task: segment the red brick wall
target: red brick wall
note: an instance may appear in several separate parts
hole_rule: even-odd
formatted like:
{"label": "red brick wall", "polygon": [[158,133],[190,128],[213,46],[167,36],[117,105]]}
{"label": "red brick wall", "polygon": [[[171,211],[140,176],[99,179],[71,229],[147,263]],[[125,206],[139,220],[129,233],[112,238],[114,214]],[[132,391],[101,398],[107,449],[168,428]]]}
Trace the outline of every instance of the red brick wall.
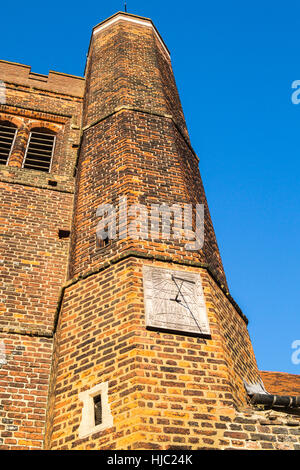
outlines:
{"label": "red brick wall", "polygon": [[[5,362],[0,365],[0,444],[2,449],[35,449],[43,447],[49,380],[51,365],[54,322],[61,287],[67,278],[69,245],[69,239],[59,239],[58,229],[71,229],[74,185],[74,171],[80,135],[81,111],[84,80],[60,74],[50,73],[48,77],[30,73],[30,67],[0,61],[0,79],[6,83],[6,103],[0,106],[0,119],[14,123],[19,129],[8,164],[0,166],[0,347],[5,349]],[[21,168],[30,131],[34,127],[42,127],[54,130],[57,135],[51,174]]]}
{"label": "red brick wall", "polygon": [[0,248],[1,252],[0,279],[1,305],[0,327],[5,330],[14,330],[28,332],[41,331],[50,335],[53,328],[53,318],[56,310],[58,298],[61,286],[66,279],[69,243],[68,239],[59,239],[58,230],[62,228],[70,228],[71,222],[72,194],[24,185],[3,183],[0,182],[0,193],[1,215],[0,225],[1,237]]}
{"label": "red brick wall", "polygon": [[167,114],[169,110],[165,97],[157,56],[160,52],[157,47],[152,29],[134,24],[125,23],[121,21],[99,32],[92,37],[86,71],[88,96],[84,108],[84,126],[89,125],[114,112],[118,107],[127,106],[147,111],[162,114]]}
{"label": "red brick wall", "polygon": [[[191,147],[168,53],[149,21],[147,27],[127,22],[123,19],[100,32],[95,28],[88,59],[86,80],[53,72],[46,76],[31,72],[31,67],[0,61],[0,78],[6,85],[6,104],[0,105],[0,118],[14,123],[18,128],[17,138],[8,166],[0,165],[0,261],[0,346],[0,445],[2,449],[202,449],[206,448],[299,449],[299,416],[295,413],[276,413],[249,408],[242,380],[257,381],[259,376],[244,316],[230,296],[198,168],[198,159]],[[205,207],[205,243],[201,251],[186,251],[183,241],[153,239],[143,240],[114,240],[102,248],[96,245],[97,209],[101,203],[118,204],[120,196],[128,196],[128,204],[175,203],[202,203]],[[144,263],[201,273],[211,333],[209,338],[147,330],[145,324],[142,273]],[[83,439],[77,435],[83,408],[78,394],[107,380],[108,396],[114,421],[112,428]],[[21,169],[30,129],[38,126],[55,130],[57,137],[51,174]],[[58,238],[58,229],[72,229],[72,240]],[[74,200],[74,171],[79,156]],[[83,129],[80,121],[83,106]]]}
{"label": "red brick wall", "polygon": [[[232,306],[204,269],[201,272],[211,331],[211,340],[178,334],[146,330],[142,280],[142,266],[146,263],[166,267],[166,263],[152,262],[131,257],[110,265],[96,273],[67,287],[65,291],[56,337],[56,350],[51,405],[46,443],[46,449],[174,449],[234,448],[263,449],[299,448],[300,416],[273,412],[273,417],[269,418],[270,413],[248,408],[241,377],[253,382],[258,378],[254,356],[244,323],[238,327],[243,330],[244,338],[238,334],[237,325],[243,321],[234,310]],[[78,430],[82,414],[82,403],[79,398],[80,393],[108,380],[108,397],[114,421],[113,427],[85,438],[79,438]],[[196,272],[197,268],[173,265],[173,268]],[[227,344],[230,326],[232,331],[233,351]],[[236,363],[236,356],[242,359]]]}
{"label": "red brick wall", "polygon": [[[87,83],[84,107],[83,134],[77,186],[75,220],[72,247],[72,275],[76,275],[96,265],[102,257],[126,250],[129,244],[142,252],[166,254],[171,252],[174,259],[189,259],[208,264],[226,290],[226,280],[207,205],[198,167],[198,159],[190,146],[186,127],[169,57],[158,41],[152,28],[120,21],[101,31],[96,30],[91,43],[87,69]],[[96,248],[95,233],[97,224],[96,209],[102,203],[111,203],[116,206],[120,195],[127,195],[130,203],[141,203],[150,207],[150,203],[167,204],[201,203],[206,206],[205,223],[205,247],[199,252],[186,252],[183,242],[151,240],[135,243],[131,240],[115,243],[102,252]]]}
{"label": "red brick wall", "polygon": [[[26,332],[41,331],[47,334],[51,333],[60,289],[67,276],[69,243],[68,239],[59,240],[58,229],[71,229],[74,185],[74,169],[77,157],[77,148],[79,144],[83,80],[61,74],[42,76],[31,74],[29,67],[1,61],[0,66],[0,77],[6,84],[6,103],[0,106],[0,118],[14,123],[19,130],[7,165],[0,165],[1,233],[0,243],[1,259],[1,279],[0,283],[2,312],[0,324],[3,329]],[[33,127],[42,127],[55,131],[57,136],[50,174],[38,171],[21,168],[30,131]],[[65,86],[70,90],[67,96]]]}
{"label": "red brick wall", "polygon": [[[70,274],[78,280],[65,290],[55,342],[55,360],[51,384],[51,404],[48,416],[47,446],[51,448],[130,448],[134,445],[143,447],[150,442],[157,447],[162,435],[171,434],[170,441],[179,434],[195,434],[202,418],[199,407],[206,410],[247,404],[242,379],[258,380],[258,372],[244,318],[233,306],[227,293],[226,280],[209,213],[198,167],[198,160],[189,143],[184,119],[169,60],[151,29],[121,22],[95,34],[91,44],[87,70],[87,84],[84,107],[83,135],[76,186],[72,239]],[[162,260],[178,263],[181,268],[202,272],[212,335],[211,339],[197,338],[148,331],[145,327],[142,279],[142,257],[153,259],[155,266]],[[151,203],[165,204],[201,203],[205,205],[205,244],[201,251],[186,251],[185,241],[152,239],[144,240],[112,240],[107,247],[99,248],[96,243],[97,209],[100,204],[111,203],[116,207],[120,196],[127,195],[129,204],[140,203],[149,207]],[[78,437],[82,406],[77,394],[108,379],[110,397],[115,422],[114,429],[82,441]],[[128,256],[131,251],[133,258],[118,262],[118,258]],[[201,266],[213,274],[215,281]],[[104,271],[105,264],[114,263]]]}
{"label": "red brick wall", "polygon": [[31,66],[0,60],[0,72],[1,78],[5,83],[7,88],[11,85],[22,85],[18,87],[20,99],[25,100],[24,93],[29,98],[32,93],[36,95],[41,91],[46,92],[50,92],[57,95],[65,95],[65,99],[68,101],[72,97],[82,98],[84,89],[85,82],[84,78],[73,76],[58,72],[50,71],[48,75],[37,74],[31,71]]}
{"label": "red brick wall", "polygon": [[24,335],[0,333],[0,449],[21,450],[43,448],[48,388],[52,351],[52,338],[35,337]]}

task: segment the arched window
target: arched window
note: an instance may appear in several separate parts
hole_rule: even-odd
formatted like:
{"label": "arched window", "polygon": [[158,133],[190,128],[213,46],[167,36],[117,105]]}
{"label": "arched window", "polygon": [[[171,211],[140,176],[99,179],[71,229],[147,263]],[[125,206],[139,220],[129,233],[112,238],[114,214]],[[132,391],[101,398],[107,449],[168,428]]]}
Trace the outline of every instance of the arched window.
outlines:
{"label": "arched window", "polygon": [[25,168],[47,172],[50,172],[56,137],[55,133],[53,131],[43,128],[35,128],[31,130],[26,150],[23,164],[23,168]]}
{"label": "arched window", "polygon": [[17,132],[17,127],[10,122],[8,121],[0,121],[0,164],[7,164],[9,158],[11,153]]}

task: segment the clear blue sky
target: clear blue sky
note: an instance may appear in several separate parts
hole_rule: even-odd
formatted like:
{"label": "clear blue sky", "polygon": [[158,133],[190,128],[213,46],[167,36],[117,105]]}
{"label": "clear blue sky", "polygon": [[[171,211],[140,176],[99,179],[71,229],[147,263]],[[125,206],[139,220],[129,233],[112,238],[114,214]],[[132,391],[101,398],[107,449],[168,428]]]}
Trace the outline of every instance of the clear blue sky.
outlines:
{"label": "clear blue sky", "polygon": [[[252,0],[248,2],[216,0],[212,2],[164,0],[139,1],[128,0],[128,12],[151,17],[171,51],[173,66],[193,146],[200,159],[200,167],[231,293],[249,319],[249,329],[259,367],[265,370],[283,371],[300,374],[300,364],[293,366],[291,343],[300,338],[300,281],[299,270],[300,258],[299,239],[300,225],[299,204],[299,187],[300,105],[291,104],[292,81],[300,79],[300,4],[296,1],[277,2]],[[92,27],[124,7],[122,1],[53,1],[46,3],[33,0],[27,2],[16,0],[12,5],[4,1],[1,6],[0,58],[31,65],[34,72],[47,74],[49,69],[82,76]]]}

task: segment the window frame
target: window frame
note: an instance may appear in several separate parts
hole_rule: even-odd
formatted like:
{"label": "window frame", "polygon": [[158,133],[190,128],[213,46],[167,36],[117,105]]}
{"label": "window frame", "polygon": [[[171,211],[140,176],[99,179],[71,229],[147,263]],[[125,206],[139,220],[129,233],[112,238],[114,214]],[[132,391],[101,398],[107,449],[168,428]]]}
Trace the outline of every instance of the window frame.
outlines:
{"label": "window frame", "polygon": [[[78,430],[79,438],[84,438],[89,436],[92,434],[103,431],[113,426],[113,417],[111,413],[110,406],[108,399],[108,382],[103,382],[99,384],[86,391],[79,393],[79,399],[83,404],[81,417],[81,421]],[[100,395],[101,395],[102,420],[101,424],[95,425],[94,401],[94,397]]]}

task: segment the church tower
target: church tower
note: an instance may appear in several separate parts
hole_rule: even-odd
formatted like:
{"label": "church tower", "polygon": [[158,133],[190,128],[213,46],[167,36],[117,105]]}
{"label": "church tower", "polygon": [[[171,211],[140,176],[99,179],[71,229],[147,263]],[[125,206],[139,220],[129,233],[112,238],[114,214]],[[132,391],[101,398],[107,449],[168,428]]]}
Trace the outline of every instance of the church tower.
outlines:
{"label": "church tower", "polygon": [[300,405],[300,375],[258,371],[247,328],[247,319],[230,295],[199,171],[199,160],[191,144],[172,70],[169,50],[150,19],[119,12],[96,26],[92,32],[84,78],[51,71],[46,75],[32,72],[30,66],[0,60],[0,450],[69,450],[270,449],[299,449],[300,416],[292,410]]}
{"label": "church tower", "polygon": [[69,280],[63,289],[58,310],[49,402],[46,449],[151,449],[181,447],[190,442],[197,448],[203,442],[199,430],[204,417],[247,404],[243,380],[257,383],[259,376],[247,330],[247,320],[230,296],[198,168],[199,161],[191,145],[172,70],[169,51],[151,20],[126,13],[118,13],[93,28],[85,72],[86,85],[83,106],[82,132],[76,174],[76,186],[69,268]]}

